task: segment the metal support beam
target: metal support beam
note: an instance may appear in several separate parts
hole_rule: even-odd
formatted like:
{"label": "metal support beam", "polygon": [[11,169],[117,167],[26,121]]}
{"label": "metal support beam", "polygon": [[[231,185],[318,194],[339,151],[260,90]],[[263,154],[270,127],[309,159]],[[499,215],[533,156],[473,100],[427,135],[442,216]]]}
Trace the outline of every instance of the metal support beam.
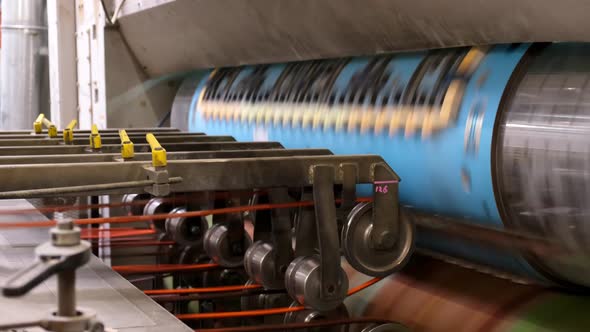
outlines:
{"label": "metal support beam", "polygon": [[[325,165],[337,168],[344,163],[356,163],[358,167],[358,183],[372,183],[374,179],[373,166],[384,162],[381,157],[372,155],[351,155],[347,156],[299,156],[260,158],[192,160],[171,160],[165,168],[171,177],[183,177],[183,182],[169,186],[172,192],[183,192],[248,189],[253,188],[266,188],[283,186],[290,187],[301,187],[314,185],[311,168],[316,165]],[[24,165],[17,167],[6,165],[0,166],[0,177],[3,181],[2,187],[3,191],[8,191],[45,188],[90,185],[145,180],[147,174],[146,167],[152,166],[150,162],[140,161],[112,163],[62,164]],[[108,193],[142,193],[141,188],[122,190],[113,190]],[[334,184],[341,184],[343,179],[339,173],[334,175]]]}

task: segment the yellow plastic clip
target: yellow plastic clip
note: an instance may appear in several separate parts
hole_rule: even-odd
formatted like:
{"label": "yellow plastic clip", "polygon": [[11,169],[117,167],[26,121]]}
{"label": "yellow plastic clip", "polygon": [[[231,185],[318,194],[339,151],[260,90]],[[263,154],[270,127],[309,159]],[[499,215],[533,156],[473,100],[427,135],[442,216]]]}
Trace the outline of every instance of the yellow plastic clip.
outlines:
{"label": "yellow plastic clip", "polygon": [[119,130],[119,134],[121,142],[121,152],[122,158],[127,159],[133,158],[134,156],[134,146],[130,139],[129,138],[125,130]]}
{"label": "yellow plastic clip", "polygon": [[43,125],[44,125],[47,127],[48,131],[48,136],[51,138],[56,138],[58,135],[57,127],[48,119],[44,117],[42,120]]}
{"label": "yellow plastic clip", "polygon": [[72,120],[68,125],[63,131],[63,137],[64,141],[66,144],[70,144],[73,143],[74,135],[73,130],[77,123],[77,120]]}
{"label": "yellow plastic clip", "polygon": [[101,137],[96,124],[93,124],[91,128],[91,133],[89,139],[91,148],[94,149],[101,149],[102,146]]}
{"label": "yellow plastic clip", "polygon": [[167,164],[166,150],[162,147],[156,138],[151,132],[146,135],[146,139],[150,146],[152,154],[152,165],[155,167],[165,167]]}
{"label": "yellow plastic clip", "polygon": [[42,131],[43,120],[45,117],[43,113],[41,113],[36,119],[33,124],[33,126],[35,134],[40,134]]}

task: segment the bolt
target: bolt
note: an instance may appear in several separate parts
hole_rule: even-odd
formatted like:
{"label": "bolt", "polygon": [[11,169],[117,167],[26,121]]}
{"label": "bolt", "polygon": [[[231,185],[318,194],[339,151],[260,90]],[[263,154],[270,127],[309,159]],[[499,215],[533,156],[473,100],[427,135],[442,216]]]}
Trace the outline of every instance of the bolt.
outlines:
{"label": "bolt", "polygon": [[190,227],[190,233],[193,234],[200,234],[201,232],[200,227],[198,225],[194,225]]}
{"label": "bolt", "polygon": [[388,231],[386,231],[382,233],[377,237],[377,246],[375,246],[379,249],[388,249],[392,248],[395,244],[396,242],[396,238],[394,234]]}
{"label": "bolt", "polygon": [[74,224],[72,220],[70,219],[63,219],[57,221],[57,228],[61,230],[73,230],[74,226]]}

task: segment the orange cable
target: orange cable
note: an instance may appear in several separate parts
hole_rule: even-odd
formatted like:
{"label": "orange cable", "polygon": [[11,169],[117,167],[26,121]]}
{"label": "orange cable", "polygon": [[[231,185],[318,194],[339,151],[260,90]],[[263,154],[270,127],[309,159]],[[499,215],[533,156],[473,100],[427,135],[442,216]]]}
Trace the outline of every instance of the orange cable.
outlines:
{"label": "orange cable", "polygon": [[193,271],[206,270],[214,268],[219,267],[219,265],[214,263],[208,263],[204,264],[172,264],[150,265],[128,265],[112,266],[111,268],[115,271],[121,274],[135,274],[158,273],[170,272],[189,271]]}
{"label": "orange cable", "polygon": [[263,288],[261,285],[254,284],[252,285],[224,286],[220,287],[211,287],[195,288],[173,289],[164,289],[146,290],[143,292],[147,295],[167,295],[182,294],[205,293],[210,293],[227,292],[244,290],[257,289]]}
{"label": "orange cable", "polygon": [[143,230],[136,230],[120,231],[116,231],[111,234],[107,233],[108,234],[89,234],[81,235],[81,238],[86,240],[93,239],[103,239],[120,238],[140,236],[156,234],[156,231],[152,229],[147,229]]}
{"label": "orange cable", "polygon": [[[175,316],[182,320],[198,320],[211,319],[234,318],[246,317],[261,316],[283,314],[291,312],[301,311],[305,309],[305,306],[289,307],[266,309],[229,312],[200,313],[192,314],[180,314]],[[363,290],[381,280],[383,278],[374,278],[348,291],[348,296],[353,295]]]}
{"label": "orange cable", "polygon": [[[295,202],[272,204],[261,204],[250,206],[241,206],[207,210],[183,212],[184,213],[146,215],[136,216],[123,216],[104,218],[98,218],[76,219],[75,222],[78,225],[103,224],[114,223],[131,223],[141,221],[163,220],[172,217],[199,217],[211,215],[234,213],[263,210],[291,208],[313,206],[314,201],[303,201],[299,202]],[[0,229],[5,228],[20,228],[43,227],[50,227],[56,225],[53,219],[48,221],[16,222],[0,223]],[[359,198],[356,202],[364,202],[371,201],[371,198]]]}

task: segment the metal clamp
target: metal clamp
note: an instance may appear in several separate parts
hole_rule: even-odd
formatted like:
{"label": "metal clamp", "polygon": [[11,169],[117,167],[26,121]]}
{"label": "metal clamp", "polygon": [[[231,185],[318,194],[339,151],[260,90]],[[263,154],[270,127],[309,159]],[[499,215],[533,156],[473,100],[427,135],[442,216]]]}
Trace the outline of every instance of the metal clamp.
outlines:
{"label": "metal clamp", "polygon": [[41,134],[42,132],[42,127],[43,123],[44,115],[42,112],[36,119],[33,123],[33,127],[35,135],[36,134]]}
{"label": "metal clamp", "polygon": [[91,133],[89,137],[90,147],[94,150],[100,150],[102,146],[102,142],[100,134],[98,128],[96,124],[93,124],[91,128]]}
{"label": "metal clamp", "polygon": [[121,155],[124,160],[130,159],[134,157],[134,147],[133,143],[129,138],[126,131],[124,130],[119,130],[119,135],[121,143]]}
{"label": "metal clamp", "polygon": [[39,326],[47,330],[60,332],[79,331],[85,331],[100,332],[104,331],[104,325],[95,320],[95,312],[81,309],[76,307],[75,281],[76,275],[76,269],[84,265],[89,261],[91,254],[91,245],[86,241],[81,241],[79,228],[74,226],[73,220],[60,220],[55,228],[51,229],[51,241],[38,246],[35,250],[38,260],[30,266],[18,272],[7,280],[6,284],[2,288],[3,295],[9,297],[22,296],[52,276],[57,274],[58,282],[57,302],[58,306],[57,311],[53,312],[45,319],[6,326],[0,326],[0,330],[16,327],[28,327]]}
{"label": "metal clamp", "polygon": [[77,122],[77,120],[73,119],[63,131],[63,139],[65,144],[73,144],[74,138],[74,127],[76,126]]}
{"label": "metal clamp", "polygon": [[152,133],[146,134],[146,139],[151,148],[152,158],[152,165],[155,167],[165,167],[167,164],[167,160],[166,151],[161,145],[156,138]]}

